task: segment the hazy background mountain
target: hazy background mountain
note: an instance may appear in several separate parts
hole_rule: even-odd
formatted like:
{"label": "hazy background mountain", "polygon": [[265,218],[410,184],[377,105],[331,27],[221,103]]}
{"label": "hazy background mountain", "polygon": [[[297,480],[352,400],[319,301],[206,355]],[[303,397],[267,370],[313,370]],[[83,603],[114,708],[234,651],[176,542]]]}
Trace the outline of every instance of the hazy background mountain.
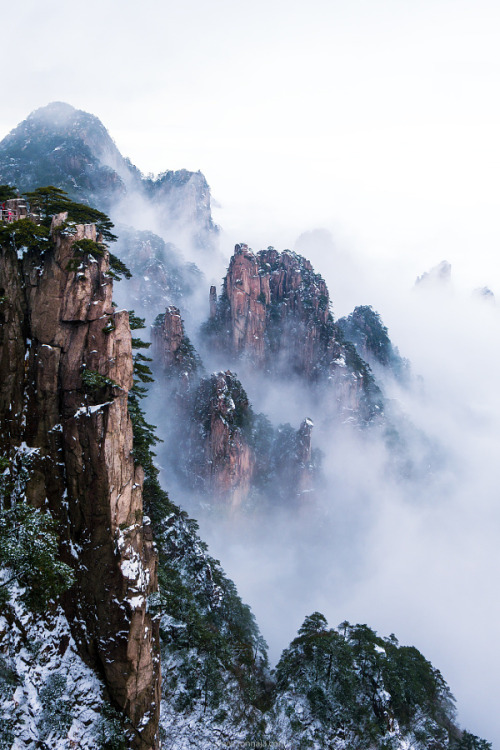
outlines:
{"label": "hazy background mountain", "polygon": [[127,159],[123,157],[106,129],[98,118],[62,102],[55,102],[33,112],[0,142],[0,168],[4,181],[15,185],[22,191],[32,190],[41,185],[54,184],[66,191],[74,199],[90,204],[100,205],[103,211],[112,213],[114,220],[120,211],[131,218],[129,224],[139,223],[138,229],[151,229],[150,221],[172,234],[182,232],[198,246],[211,250],[218,231],[211,216],[209,187],[202,173],[183,170],[162,172],[158,177],[145,176]]}

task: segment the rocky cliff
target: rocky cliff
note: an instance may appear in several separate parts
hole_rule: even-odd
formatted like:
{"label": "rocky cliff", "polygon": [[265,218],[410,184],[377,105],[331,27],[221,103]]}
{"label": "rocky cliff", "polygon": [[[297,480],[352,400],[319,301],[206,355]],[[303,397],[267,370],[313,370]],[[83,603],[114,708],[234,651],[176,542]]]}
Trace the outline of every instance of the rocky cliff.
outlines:
{"label": "rocky cliff", "polygon": [[154,359],[164,373],[175,379],[194,381],[198,379],[203,369],[201,361],[185,332],[179,308],[172,305],[167,307],[165,313],[159,315],[151,329],[151,334]]}
{"label": "rocky cliff", "polygon": [[346,340],[352,343],[361,357],[378,373],[382,367],[386,372],[391,371],[399,380],[405,380],[409,375],[409,362],[400,356],[398,349],[392,343],[388,334],[388,329],[383,323],[379,314],[370,306],[358,306],[347,316],[337,321],[337,326],[341,331]]}
{"label": "rocky cliff", "polygon": [[202,377],[204,369],[200,359],[185,332],[179,309],[170,305],[152,327],[152,351],[161,388],[161,401],[170,403],[173,438],[169,452],[183,480],[189,487],[197,489],[217,500],[236,506],[248,495],[255,470],[255,453],[250,443],[249,427],[253,414],[246,394],[236,376],[229,371],[215,373],[208,377]]}
{"label": "rocky cliff", "polygon": [[318,469],[318,458],[312,450],[312,421],[306,418],[297,430],[287,424],[274,428],[264,414],[256,414],[240,381],[232,371],[220,371],[200,380],[198,387],[186,401],[188,410],[180,424],[187,428],[187,433],[179,436],[179,465],[183,467],[185,477],[196,488],[216,501],[226,503],[235,508],[248,500],[265,498],[273,504],[283,502],[289,505],[314,489],[314,479]]}
{"label": "rocky cliff", "polygon": [[195,478],[199,486],[212,495],[237,507],[248,495],[255,470],[256,458],[254,448],[250,445],[251,409],[246,394],[237,378],[230,371],[216,373],[202,380],[194,396],[188,441],[189,448],[188,473]]}
{"label": "rocky cliff", "polygon": [[156,213],[156,221],[163,227],[175,226],[179,230],[186,232],[197,247],[203,248],[212,244],[218,231],[211,214],[211,199],[210,188],[205,177],[200,171],[194,172],[183,169],[175,171],[169,170],[161,174],[155,179],[148,178],[143,180],[144,195],[149,198]]}
{"label": "rocky cliff", "polygon": [[2,452],[12,455],[26,446],[35,456],[26,493],[33,506],[48,508],[59,523],[62,558],[75,570],[76,582],[62,600],[80,654],[104,681],[113,704],[127,717],[132,746],[143,749],[157,747],[160,669],[158,651],[158,628],[147,611],[146,598],[157,586],[156,559],[150,527],[142,512],[142,468],[134,465],[132,427],[127,408],[127,394],[132,385],[132,352],[128,313],[114,309],[107,251],[95,256],[83,253],[78,243],[83,240],[96,241],[94,225],[78,226],[73,234],[67,234],[61,217],[53,219],[52,240],[42,249],[14,248],[10,242],[2,248],[0,262],[1,311],[0,346],[0,415]]}
{"label": "rocky cliff", "polygon": [[297,378],[308,387],[312,384],[328,385],[329,395],[324,402],[343,412],[355,412],[362,421],[369,420],[382,409],[382,399],[368,366],[357,354],[353,345],[345,340],[330,311],[329,293],[325,281],[316,273],[308,260],[290,251],[277,252],[273,247],[254,254],[244,243],[235,246],[220,296],[216,299],[213,286],[210,291],[210,317],[203,329],[204,336],[209,345],[225,352],[234,361],[242,360],[255,371],[280,378]]}
{"label": "rocky cliff", "polygon": [[[384,640],[367,626],[345,623],[333,630],[318,611],[308,617],[278,663],[274,678],[269,674],[265,644],[252,615],[196,533],[196,525],[155,485],[148,489],[163,584],[149,602],[161,621],[161,636],[145,605],[145,596],[156,587],[156,560],[148,522],[142,518],[142,471],[133,463],[132,429],[126,403],[132,380],[131,339],[127,313],[113,310],[107,253],[81,253],[83,239],[95,243],[93,226],[78,227],[72,236],[57,221],[53,226],[54,241],[30,250],[5,244],[0,256],[0,449],[11,456],[29,453],[33,459],[26,493],[34,506],[47,507],[59,522],[62,556],[74,569],[76,581],[62,601],[67,621],[54,601],[42,618],[23,611],[19,599],[0,611],[0,738],[2,746],[13,748],[53,747],[57,750],[117,748],[155,749],[161,746],[170,749],[313,745],[341,750],[347,746],[423,750],[488,750],[492,745],[456,727],[453,698],[440,673],[414,647],[399,647],[394,635]],[[205,380],[213,410],[209,420],[223,418],[243,431],[251,413],[248,405],[234,401],[245,398],[229,372]],[[293,439],[290,430],[281,430],[303,464],[310,460],[311,423],[306,420]],[[119,710],[107,715],[99,711],[99,682]],[[162,718],[158,726],[160,652],[165,670],[161,694]],[[268,427],[254,418],[251,431],[265,433]],[[77,659],[76,648],[93,671]],[[281,460],[285,452],[278,446],[275,452]],[[4,657],[7,641],[9,662]]]}
{"label": "rocky cliff", "polygon": [[335,342],[329,330],[329,300],[326,285],[322,278],[314,272],[309,261],[288,251],[280,253],[271,248],[255,254],[244,244],[236,245],[224,282],[223,292],[215,309],[213,302],[213,290],[211,302],[211,320],[220,325],[221,331],[220,343],[236,355],[247,355],[256,366],[278,371],[288,370],[290,374],[296,373],[310,378],[314,377],[318,366]]}
{"label": "rocky cliff", "polygon": [[165,409],[170,405],[171,440],[167,453],[186,484],[214,499],[236,507],[257,492],[268,492],[272,486],[273,498],[295,497],[313,488],[313,477],[317,468],[312,449],[312,421],[306,418],[296,432],[289,424],[274,429],[265,416],[254,412],[242,384],[234,373],[228,370],[216,372],[207,377],[201,360],[186,334],[179,309],[170,305],[152,328],[152,351],[155,362],[161,401]]}

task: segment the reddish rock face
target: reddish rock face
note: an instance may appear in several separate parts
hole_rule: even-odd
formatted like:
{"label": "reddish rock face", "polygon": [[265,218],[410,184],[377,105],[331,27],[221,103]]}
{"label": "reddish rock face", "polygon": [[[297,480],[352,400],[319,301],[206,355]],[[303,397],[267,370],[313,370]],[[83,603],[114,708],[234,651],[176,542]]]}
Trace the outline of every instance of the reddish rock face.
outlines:
{"label": "reddish rock face", "polygon": [[177,405],[180,419],[189,419],[189,415],[185,414],[187,400],[192,389],[198,382],[203,366],[194,348],[185,333],[179,309],[174,306],[168,306],[164,315],[159,317],[151,329],[153,358],[156,364],[167,377],[170,386],[173,390],[173,397]]}
{"label": "reddish rock face", "polygon": [[[11,249],[2,249],[0,259],[3,317],[0,336],[0,421],[7,427],[0,439],[2,450],[12,451],[23,442],[39,451],[28,487],[28,497],[35,506],[48,505],[60,524],[62,557],[75,568],[76,584],[65,596],[64,604],[81,656],[103,676],[112,700],[125,712],[133,726],[140,729],[132,743],[143,749],[158,747],[159,678],[158,629],[146,610],[146,596],[157,588],[156,561],[151,530],[142,519],[142,469],[134,466],[132,428],[127,409],[127,395],[132,383],[132,352],[128,313],[113,310],[108,257],[75,259],[73,243],[84,237],[95,240],[95,227],[81,225],[73,236],[59,235],[54,221],[55,249],[39,254],[27,251],[20,260]],[[93,370],[105,378],[100,387],[86,387],[81,374]]]}
{"label": "reddish rock face", "polygon": [[213,374],[200,382],[189,414],[185,417],[190,426],[188,441],[189,446],[187,468],[190,475],[196,477],[198,486],[222,502],[226,502],[236,508],[248,494],[254,474],[256,461],[254,451],[249,442],[248,428],[251,416],[251,411],[246,394],[238,380],[230,371]]}
{"label": "reddish rock face", "polygon": [[272,492],[273,501],[277,503],[286,496],[286,502],[312,489],[314,470],[311,447],[312,420],[306,419],[296,433],[288,424],[281,429],[274,430],[269,423],[265,436],[259,428],[263,416],[254,414],[242,385],[233,373],[227,371],[215,373],[201,380],[191,398],[179,401],[180,410],[178,423],[185,426],[187,433],[181,436],[174,450],[178,450],[178,464],[183,467],[186,479],[207,496],[218,502],[237,508],[254,492]]}
{"label": "reddish rock face", "polygon": [[[309,261],[289,251],[279,253],[271,247],[254,255],[246,245],[236,245],[224,283],[223,295],[219,301],[218,313],[222,331],[228,330],[230,339],[225,343],[234,355],[244,355],[259,369],[264,368],[277,374],[298,374],[313,379],[319,366],[333,349],[335,341],[334,331],[329,310],[329,298],[326,284],[319,275],[315,274]],[[210,306],[213,308],[213,292]],[[217,319],[217,313],[210,316]]]}
{"label": "reddish rock face", "polygon": [[213,288],[210,293],[210,319],[204,330],[210,345],[228,353],[233,360],[243,358],[260,374],[270,374],[280,378],[299,377],[306,387],[313,382],[325,386],[321,394],[327,411],[332,414],[355,412],[355,419],[368,420],[380,409],[376,402],[380,394],[366,365],[356,354],[350,345],[343,343],[330,311],[329,293],[325,281],[316,273],[308,260],[290,251],[277,252],[273,247],[254,254],[246,245],[236,245],[224,282],[223,291],[215,306]]}
{"label": "reddish rock face", "polygon": [[231,337],[231,345],[235,354],[248,353],[257,366],[262,364],[265,358],[266,306],[270,302],[269,289],[269,278],[267,274],[261,278],[259,274],[259,266],[256,256],[244,245],[237,245],[229,267],[225,282],[225,291],[229,300],[230,309],[229,313]]}
{"label": "reddish rock face", "polygon": [[236,507],[248,495],[255,469],[255,459],[254,452],[249,443],[249,435],[242,428],[245,422],[249,422],[251,411],[247,397],[239,381],[231,372],[220,372],[200,380],[201,362],[186,336],[179,310],[172,306],[167,308],[164,316],[152,329],[153,353],[155,360],[167,375],[172,397],[170,401],[175,410],[175,421],[179,434],[172,449],[177,454],[177,463],[189,484],[195,486],[220,501]]}
{"label": "reddish rock face", "polygon": [[152,327],[152,335],[153,353],[155,361],[159,363],[168,371],[177,364],[179,359],[182,342],[185,336],[183,324],[179,309],[174,306],[169,306],[166,310],[164,317],[161,323]]}

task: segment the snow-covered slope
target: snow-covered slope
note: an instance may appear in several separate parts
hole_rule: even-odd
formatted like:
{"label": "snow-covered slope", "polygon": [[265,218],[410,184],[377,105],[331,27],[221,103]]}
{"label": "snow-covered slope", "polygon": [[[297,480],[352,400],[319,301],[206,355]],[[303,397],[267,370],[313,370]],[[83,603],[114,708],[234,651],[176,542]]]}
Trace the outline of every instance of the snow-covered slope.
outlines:
{"label": "snow-covered slope", "polygon": [[[0,615],[0,747],[15,750],[34,750],[39,747],[54,750],[68,750],[73,747],[89,750],[97,747],[107,733],[111,737],[112,720],[104,715],[105,702],[102,683],[94,671],[86,665],[78,654],[67,620],[61,607],[54,604],[42,615],[28,611],[19,598],[21,591],[18,586],[12,593],[12,601],[4,607]],[[10,574],[3,570],[3,580]]]}

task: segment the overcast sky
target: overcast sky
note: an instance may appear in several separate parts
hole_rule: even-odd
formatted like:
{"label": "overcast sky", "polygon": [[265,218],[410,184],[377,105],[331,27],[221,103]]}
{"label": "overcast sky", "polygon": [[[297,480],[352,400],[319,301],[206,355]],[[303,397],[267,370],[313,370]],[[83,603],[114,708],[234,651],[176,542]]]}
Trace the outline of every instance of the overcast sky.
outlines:
{"label": "overcast sky", "polygon": [[499,46],[500,6],[495,1],[424,0],[414,3],[391,0],[310,0],[254,0],[250,3],[190,0],[180,2],[88,0],[85,4],[27,0],[3,17],[2,56],[6,62],[0,119],[0,138],[37,107],[59,99],[99,116],[124,154],[146,173],[181,167],[203,171],[220,206],[215,216],[229,233],[230,242],[244,240],[253,246],[292,245],[297,234],[318,225],[332,230],[336,242],[376,257],[399,259],[412,275],[445,258],[452,262],[457,280],[500,288],[498,203],[500,150]]}
{"label": "overcast sky", "polygon": [[[488,284],[500,298],[500,177],[500,3],[491,1],[421,0],[412,3],[392,0],[254,0],[245,4],[232,1],[89,0],[85,3],[28,0],[2,12],[3,76],[0,139],[35,109],[57,99],[99,116],[122,152],[145,173],[182,168],[203,171],[212,189],[216,219],[226,231],[223,242],[246,241],[257,250],[264,246],[293,247],[298,235],[321,226],[329,229],[345,271],[350,253],[356,258],[351,267],[360,270],[363,257],[371,264],[362,287],[386,276],[377,296],[353,300],[356,304],[374,302],[401,346],[407,325],[399,309],[384,300],[389,262],[394,270],[394,284],[411,285],[416,275],[445,258],[452,263],[455,282],[465,288]],[[498,522],[489,523],[482,570],[488,590],[480,598],[477,618],[492,624],[484,637],[484,673],[498,623],[487,613],[499,563],[491,564]],[[491,702],[478,698],[488,716],[473,726],[474,700],[470,729],[493,736],[496,679],[491,669],[486,686]],[[458,669],[469,640],[467,613],[457,601],[458,636],[449,638]],[[338,309],[334,256],[321,261],[321,253],[329,253],[327,241],[312,260],[331,286],[335,313],[349,311]],[[491,508],[497,496],[496,458],[483,465],[490,453],[479,448],[470,470],[492,479]],[[462,328],[456,332],[454,368],[466,367],[468,351],[461,352]],[[497,352],[486,369],[493,384],[485,392],[487,399],[496,393]],[[438,359],[441,343],[435,339],[427,360]],[[457,500],[460,508],[469,509],[466,490]],[[500,433],[500,412],[499,416],[487,438]],[[467,382],[455,401],[467,402]],[[481,550],[483,530],[479,529],[474,550]],[[475,573],[470,575],[470,591],[477,590]],[[499,340],[484,334],[485,347]],[[350,281],[353,287],[361,285],[361,273]],[[481,679],[479,665],[471,692]],[[417,355],[407,346],[401,353]],[[462,560],[459,548],[452,560]],[[417,611],[422,599],[414,597]]]}

